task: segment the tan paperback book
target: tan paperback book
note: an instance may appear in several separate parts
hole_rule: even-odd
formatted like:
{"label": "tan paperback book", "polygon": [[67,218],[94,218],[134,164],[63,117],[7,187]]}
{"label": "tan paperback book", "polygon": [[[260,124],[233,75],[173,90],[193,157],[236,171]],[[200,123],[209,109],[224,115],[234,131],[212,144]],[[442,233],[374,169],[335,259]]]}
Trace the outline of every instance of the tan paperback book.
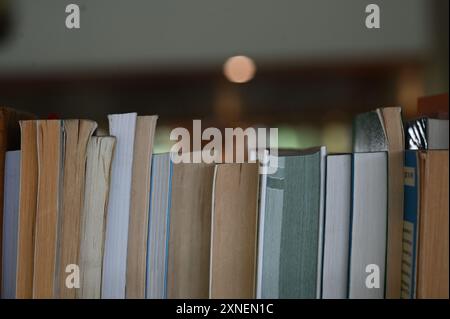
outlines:
{"label": "tan paperback book", "polygon": [[16,289],[16,297],[22,299],[29,299],[33,297],[33,279],[35,238],[35,230],[37,199],[38,177],[37,142],[37,137],[36,120],[20,121],[21,135],[21,155],[19,207],[17,258]]}
{"label": "tan paperback book", "polygon": [[214,165],[204,164],[182,164],[173,165],[171,200],[169,246],[168,259],[167,298],[185,298],[189,299],[196,298],[209,298],[209,277],[211,229],[212,193],[214,170]]}
{"label": "tan paperback book", "polygon": [[76,289],[67,286],[66,281],[68,274],[67,270],[72,271],[69,265],[79,265],[80,224],[83,210],[86,167],[87,145],[89,140],[97,126],[95,122],[88,120],[83,120],[74,119],[70,120],[63,120],[63,140],[62,145],[64,149],[62,167],[63,172],[62,177],[62,190],[60,198],[60,208],[58,219],[59,228],[58,232],[56,277],[56,296],[59,298],[67,298],[71,299],[75,298],[76,293]]}
{"label": "tan paperback book", "polygon": [[126,298],[137,298],[141,299],[145,298],[146,279],[147,239],[150,189],[151,163],[154,137],[157,119],[157,116],[137,116],[136,127],[133,155],[132,182],[131,189],[131,203],[129,221],[127,256],[126,285]]}
{"label": "tan paperback book", "polygon": [[84,299],[97,299],[101,297],[101,285],[103,257],[103,253],[107,212],[111,166],[116,141],[114,137],[108,136],[102,137],[91,137],[88,144],[87,153],[85,192],[84,208],[81,219],[80,242],[79,262],[80,270],[80,289],[77,289],[77,297]]}
{"label": "tan paperback book", "polygon": [[225,164],[217,165],[215,169],[213,201],[210,268],[210,289],[209,294],[210,298],[243,298],[250,299],[255,298],[256,274],[257,234],[258,212],[258,163],[246,164]]}

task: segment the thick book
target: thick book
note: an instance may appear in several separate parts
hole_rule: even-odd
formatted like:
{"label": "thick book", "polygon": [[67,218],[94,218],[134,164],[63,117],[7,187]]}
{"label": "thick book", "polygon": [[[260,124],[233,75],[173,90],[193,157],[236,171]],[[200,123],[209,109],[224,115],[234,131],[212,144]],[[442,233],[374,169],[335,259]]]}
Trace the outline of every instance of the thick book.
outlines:
{"label": "thick book", "polygon": [[324,200],[325,172],[325,159],[326,151],[325,146],[291,153],[284,156],[280,153],[276,172],[269,175],[262,175],[259,236],[257,298],[320,298],[321,294]]}
{"label": "thick book", "polygon": [[58,220],[61,173],[63,147],[62,145],[62,122],[59,120],[38,120],[36,124],[37,134],[38,181],[35,235],[33,286],[33,298],[42,298],[46,299],[55,297],[55,289],[57,254]]}
{"label": "thick book", "polygon": [[148,229],[147,258],[146,279],[146,299],[162,299],[167,297],[168,247],[169,236],[172,182],[173,166],[170,153],[155,154],[152,161],[151,188]]}
{"label": "thick book", "polygon": [[349,250],[349,236],[351,204],[351,175],[352,159],[350,154],[338,154],[334,155],[328,155],[326,161],[326,168],[325,215],[324,240],[322,290],[322,297],[325,299],[342,299],[347,298],[348,268]]}
{"label": "thick book", "polygon": [[[5,155],[6,151],[19,149],[20,143],[20,133],[19,120],[32,119],[32,115],[9,108],[0,106],[0,182],[0,251],[0,257],[2,246],[1,242],[2,238],[2,229],[3,231],[2,222],[3,215],[2,213],[3,207],[4,191],[3,186],[5,167]],[[1,263],[0,265],[0,285],[2,280]]]}
{"label": "thick book", "polygon": [[70,270],[70,265],[79,265],[80,226],[81,222],[85,192],[86,162],[88,142],[97,126],[95,122],[87,120],[70,119],[72,120],[63,120],[63,139],[62,143],[63,147],[62,172],[62,190],[60,196],[60,209],[58,219],[58,234],[57,257],[55,294],[57,298],[66,298],[73,299],[76,295],[76,288],[66,286],[66,278],[68,275],[66,268]]}
{"label": "thick book", "polygon": [[147,246],[149,204],[151,169],[151,165],[154,137],[157,119],[157,116],[137,116],[136,131],[134,144],[133,166],[131,192],[131,202],[129,224],[127,258],[126,283],[126,298],[144,299],[145,295],[146,260]]}
{"label": "thick book", "polygon": [[350,234],[348,293],[349,298],[368,299],[382,299],[385,293],[387,243],[388,207],[388,165],[386,152],[374,152],[370,153],[354,153],[352,168],[352,204]]}
{"label": "thick book", "polygon": [[405,125],[405,140],[406,148],[412,150],[430,150],[449,149],[449,119],[437,119],[424,117],[408,121]]}
{"label": "thick book", "polygon": [[79,262],[80,276],[80,287],[77,291],[77,297],[83,299],[97,299],[101,297],[101,287],[103,255],[108,202],[109,188],[111,169],[111,165],[114,153],[115,141],[115,137],[107,136],[98,137],[98,135],[90,138],[87,149],[85,190],[83,210],[81,218]]}
{"label": "thick book", "polygon": [[125,298],[126,272],[129,217],[131,198],[132,170],[135,133],[137,113],[128,113],[126,114],[116,114],[108,116],[109,122],[109,134],[116,137],[116,144],[115,155],[113,159],[111,171],[110,192],[108,200],[108,217],[106,221],[106,232],[102,278],[102,298],[110,299]]}
{"label": "thick book", "polygon": [[376,152],[387,151],[388,159],[388,223],[387,254],[386,277],[386,298],[400,298],[401,284],[401,266],[402,244],[403,214],[403,181],[404,141],[404,134],[401,111],[401,107],[387,107],[383,108],[379,108],[375,111],[361,114],[355,118],[354,125],[353,152]]}
{"label": "thick book", "polygon": [[257,163],[245,163],[241,164],[220,164],[215,167],[213,194],[211,231],[210,281],[209,298],[243,298],[248,299],[255,298],[256,278],[257,238],[258,206],[258,191],[259,175]]}
{"label": "thick book", "polygon": [[17,260],[17,241],[18,223],[20,179],[20,151],[7,151],[5,158],[4,191],[3,219],[2,258],[2,271],[1,298],[6,299],[16,299],[16,282]]}
{"label": "thick book", "polygon": [[214,171],[214,165],[189,163],[185,164],[181,163],[173,165],[172,190],[170,220],[170,229],[168,259],[167,297],[176,299],[209,298],[209,277],[210,255],[211,229],[212,194]]}
{"label": "thick book", "polygon": [[34,252],[35,240],[35,231],[37,200],[38,178],[37,134],[36,121],[30,120],[20,122],[21,134],[20,182],[19,205],[19,209],[18,232],[17,237],[18,242],[17,263],[16,288],[16,297],[28,299],[33,297]]}
{"label": "thick book", "polygon": [[431,150],[427,151],[406,151],[405,180],[405,212],[403,245],[402,298],[441,298],[448,299],[449,295],[449,233],[448,174],[448,150]]}

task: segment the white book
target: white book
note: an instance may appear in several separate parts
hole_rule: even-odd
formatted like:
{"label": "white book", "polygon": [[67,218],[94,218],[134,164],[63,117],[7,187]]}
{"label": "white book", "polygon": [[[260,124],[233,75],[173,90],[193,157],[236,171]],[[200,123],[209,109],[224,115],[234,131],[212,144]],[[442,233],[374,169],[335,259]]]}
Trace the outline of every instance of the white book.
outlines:
{"label": "white book", "polygon": [[170,158],[170,153],[153,155],[151,173],[151,189],[149,219],[148,231],[147,254],[146,299],[161,299],[166,298],[167,292],[167,269],[170,216],[171,190],[173,164]]}
{"label": "white book", "polygon": [[2,276],[1,297],[4,299],[16,299],[16,282],[17,260],[17,245],[18,223],[19,199],[20,171],[20,151],[7,151],[5,159],[4,192],[3,220],[2,257]]}
{"label": "white book", "polygon": [[384,299],[385,287],[386,253],[387,245],[388,189],[387,152],[373,152],[371,153],[354,153],[353,158],[353,170],[352,209],[350,237],[349,292],[349,298],[368,299]]}
{"label": "white book", "polygon": [[428,149],[434,150],[439,149],[444,149],[444,150],[449,148],[449,120],[439,119],[428,119]]}
{"label": "white book", "polygon": [[109,122],[109,134],[116,137],[116,149],[112,164],[110,189],[107,218],[102,279],[102,298],[125,298],[126,272],[128,230],[131,192],[132,170],[135,131],[137,116],[136,112],[127,114],[116,114],[108,116]]}
{"label": "white book", "polygon": [[347,298],[348,271],[349,235],[351,203],[351,154],[327,155],[326,194],[325,213],[324,251],[323,256],[323,265],[322,298],[327,299],[342,299]]}

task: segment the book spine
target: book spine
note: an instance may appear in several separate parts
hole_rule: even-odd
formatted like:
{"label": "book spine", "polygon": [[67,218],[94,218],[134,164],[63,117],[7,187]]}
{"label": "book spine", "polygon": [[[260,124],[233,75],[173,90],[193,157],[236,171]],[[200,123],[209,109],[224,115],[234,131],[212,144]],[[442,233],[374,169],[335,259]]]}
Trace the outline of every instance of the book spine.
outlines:
{"label": "book spine", "polygon": [[418,245],[417,241],[418,233],[419,198],[419,178],[417,152],[413,151],[405,151],[405,157],[404,180],[404,212],[403,235],[402,267],[401,276],[401,298],[408,299],[415,298],[416,282],[416,272],[417,250]]}
{"label": "book spine", "polygon": [[116,143],[115,154],[111,165],[110,186],[106,224],[106,230],[104,248],[104,257],[102,276],[102,298],[107,299],[122,299],[125,297],[126,275],[127,248],[128,234],[129,213],[131,198],[132,168],[136,120],[137,118],[137,113],[130,113],[126,114],[116,114],[108,116],[109,120],[110,135],[116,137]]}
{"label": "book spine", "polygon": [[19,200],[20,166],[20,151],[11,151],[6,152],[5,161],[4,189],[3,223],[2,254],[2,276],[1,295],[2,299],[16,299],[16,282],[17,260],[17,238],[18,222]]}
{"label": "book spine", "polygon": [[165,225],[166,229],[166,233],[164,249],[165,250],[164,257],[164,268],[163,297],[165,299],[167,299],[167,288],[168,266],[168,253],[169,249],[170,227],[170,218],[172,191],[173,164],[172,160],[169,160],[169,168],[168,191],[168,200],[166,214],[166,223]]}

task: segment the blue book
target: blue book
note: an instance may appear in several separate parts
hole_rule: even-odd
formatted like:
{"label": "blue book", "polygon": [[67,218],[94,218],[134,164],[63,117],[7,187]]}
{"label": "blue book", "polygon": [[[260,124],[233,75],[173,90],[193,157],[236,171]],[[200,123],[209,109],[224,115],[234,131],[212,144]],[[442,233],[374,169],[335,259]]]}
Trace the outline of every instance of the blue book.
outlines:
{"label": "blue book", "polygon": [[116,144],[111,169],[110,185],[108,201],[105,235],[102,277],[102,291],[101,296],[105,299],[125,299],[127,253],[129,216],[130,211],[131,195],[132,172],[135,134],[135,130],[137,117],[137,113],[129,113],[125,114],[114,114],[108,116],[109,122],[109,134],[116,137]]}
{"label": "blue book", "polygon": [[401,298],[407,298],[405,299],[415,298],[416,288],[416,271],[418,231],[419,211],[419,202],[420,198],[419,193],[419,186],[418,153],[419,152],[410,150],[405,152],[404,187],[404,214],[403,237],[402,271]]}
{"label": "blue book", "polygon": [[170,157],[170,153],[157,154],[152,157],[150,206],[149,211],[147,251],[146,293],[146,299],[163,299],[167,297],[167,270],[169,230],[172,180],[173,165]]}
{"label": "blue book", "polygon": [[2,249],[3,253],[2,258],[2,279],[1,295],[3,299],[14,299],[16,296],[16,282],[17,260],[17,244],[18,224],[19,202],[20,168],[20,151],[6,151],[5,165],[4,186],[3,228]]}

